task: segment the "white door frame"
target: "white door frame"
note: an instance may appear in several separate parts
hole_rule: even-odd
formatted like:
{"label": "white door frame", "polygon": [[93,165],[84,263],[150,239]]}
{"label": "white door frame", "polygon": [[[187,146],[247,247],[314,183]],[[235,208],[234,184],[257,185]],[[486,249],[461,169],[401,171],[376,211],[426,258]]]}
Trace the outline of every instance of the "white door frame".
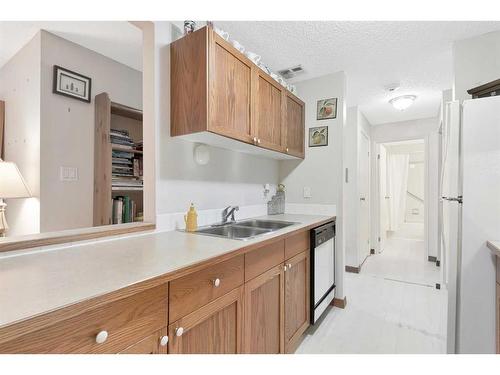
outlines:
{"label": "white door frame", "polygon": [[429,136],[423,136],[421,137],[411,137],[395,138],[385,141],[374,142],[376,153],[374,153],[375,161],[373,164],[375,179],[375,194],[373,194],[374,202],[372,220],[374,229],[376,227],[376,244],[375,249],[377,253],[381,253],[380,241],[377,239],[381,237],[380,228],[380,214],[381,210],[380,189],[380,169],[378,156],[380,151],[380,145],[385,144],[405,141],[420,140],[424,141],[425,172],[424,203],[424,242],[426,246],[425,258],[427,261],[430,246],[429,231],[429,170]]}
{"label": "white door frame", "polygon": [[[358,241],[358,246],[357,250],[358,260],[359,264],[361,265],[369,255],[372,247],[371,240],[371,235],[372,229],[371,220],[371,168],[372,170],[371,161],[371,157],[372,153],[371,146],[371,140],[367,133],[363,129],[359,129],[360,136],[365,138],[368,142],[368,168],[367,183],[368,185],[367,190],[367,194],[365,203],[368,208],[368,217],[370,218],[368,224],[368,246],[369,250],[368,253],[361,257],[359,256],[362,248],[362,244]],[[357,199],[358,209],[357,207],[358,215],[357,222],[358,230],[361,229],[361,216],[360,201],[359,201],[361,193],[360,163],[361,162],[360,151],[360,139],[358,136],[358,144],[357,167]]]}

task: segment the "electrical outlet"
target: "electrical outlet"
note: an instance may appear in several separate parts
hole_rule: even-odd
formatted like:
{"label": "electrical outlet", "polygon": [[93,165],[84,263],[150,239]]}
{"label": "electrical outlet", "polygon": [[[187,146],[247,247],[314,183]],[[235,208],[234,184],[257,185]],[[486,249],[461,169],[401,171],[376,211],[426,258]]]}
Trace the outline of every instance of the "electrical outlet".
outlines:
{"label": "electrical outlet", "polygon": [[60,167],[60,180],[63,181],[77,181],[78,179],[78,168],[74,167]]}
{"label": "electrical outlet", "polygon": [[312,196],[311,192],[311,188],[309,187],[304,187],[303,190],[303,197],[306,198],[311,198]]}

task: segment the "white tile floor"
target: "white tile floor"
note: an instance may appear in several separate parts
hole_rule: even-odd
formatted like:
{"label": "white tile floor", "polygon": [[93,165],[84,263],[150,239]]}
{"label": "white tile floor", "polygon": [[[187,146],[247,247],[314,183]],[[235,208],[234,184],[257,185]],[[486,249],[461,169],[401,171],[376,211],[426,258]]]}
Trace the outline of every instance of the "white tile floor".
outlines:
{"label": "white tile floor", "polygon": [[439,268],[425,259],[423,241],[404,239],[394,235],[388,242],[385,250],[380,254],[368,257],[360,274],[346,273],[346,287],[347,305],[346,309],[330,308],[319,325],[309,329],[296,353],[445,353],[446,303],[446,291],[435,289],[434,285],[439,279]]}

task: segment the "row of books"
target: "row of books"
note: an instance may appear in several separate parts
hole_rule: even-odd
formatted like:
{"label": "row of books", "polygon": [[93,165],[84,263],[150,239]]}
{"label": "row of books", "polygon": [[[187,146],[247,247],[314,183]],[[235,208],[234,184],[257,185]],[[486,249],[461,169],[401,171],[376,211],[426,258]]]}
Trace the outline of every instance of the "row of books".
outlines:
{"label": "row of books", "polygon": [[117,224],[128,223],[138,221],[142,221],[142,212],[138,212],[136,202],[127,196],[117,196],[112,199],[112,223]]}
{"label": "row of books", "polygon": [[134,143],[129,134],[128,130],[115,129],[111,129],[110,132],[110,140],[112,144],[121,146],[125,148],[133,149]]}
{"label": "row of books", "polygon": [[131,151],[138,150],[142,151],[142,141],[140,142],[134,143],[129,134],[128,130],[115,129],[111,129],[110,135],[112,146],[120,146],[121,149],[130,149],[130,151],[124,150],[112,150],[112,186],[113,190],[118,190],[122,189],[131,190],[142,190],[143,186],[143,182],[142,178],[143,172],[143,160],[141,155]]}

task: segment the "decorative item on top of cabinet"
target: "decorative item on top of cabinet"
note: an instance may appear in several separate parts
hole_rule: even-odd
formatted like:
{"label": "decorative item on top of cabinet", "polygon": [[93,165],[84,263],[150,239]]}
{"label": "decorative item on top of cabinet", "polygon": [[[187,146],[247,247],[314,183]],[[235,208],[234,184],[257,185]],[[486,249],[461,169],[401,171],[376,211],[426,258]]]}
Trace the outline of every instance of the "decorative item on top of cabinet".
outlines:
{"label": "decorative item on top of cabinet", "polygon": [[262,155],[277,159],[292,159],[304,157],[304,103],[272,78],[232,45],[207,26],[171,43],[171,136],[178,136],[190,141],[204,143],[237,151]]}

